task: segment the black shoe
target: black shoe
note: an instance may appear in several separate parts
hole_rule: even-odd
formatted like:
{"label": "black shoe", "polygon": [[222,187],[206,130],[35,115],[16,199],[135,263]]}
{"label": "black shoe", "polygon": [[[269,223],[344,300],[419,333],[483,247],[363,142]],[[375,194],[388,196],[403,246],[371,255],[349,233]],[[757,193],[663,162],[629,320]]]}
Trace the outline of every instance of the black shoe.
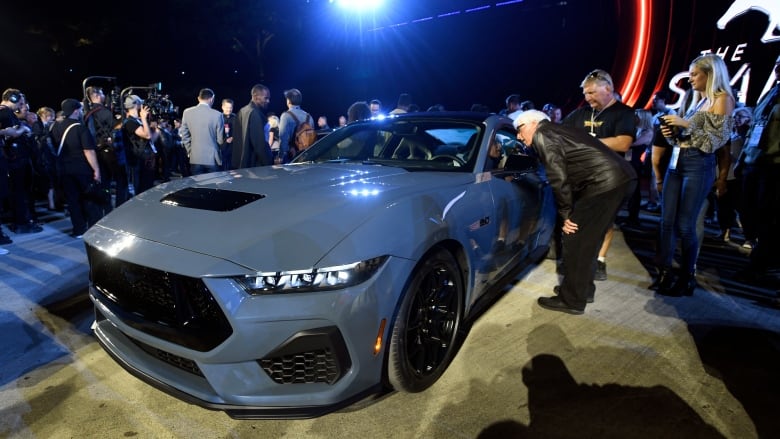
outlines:
{"label": "black shoe", "polygon": [[[588,295],[587,299],[586,297],[586,302],[589,303],[593,303],[595,299],[595,294],[591,295]],[[560,294],[560,287],[561,286],[557,285],[553,288],[553,292],[554,292],[556,296]]]}
{"label": "black shoe", "polygon": [[1,232],[0,233],[0,245],[9,244],[13,243],[13,242],[10,237]]}
{"label": "black shoe", "polygon": [[619,225],[622,227],[637,228],[641,228],[641,221],[637,218],[629,217]]}
{"label": "black shoe", "polygon": [[605,262],[597,261],[597,267],[594,274],[594,280],[597,281],[606,281],[607,279],[606,264]]}
{"label": "black shoe", "polygon": [[38,233],[44,230],[40,225],[33,223],[28,223],[30,224],[17,225],[15,229],[15,233],[19,234],[23,234]]}
{"label": "black shoe", "polygon": [[657,294],[673,297],[692,296],[697,284],[695,277],[695,273],[682,274],[670,288],[659,288]]}
{"label": "black shoe", "polygon": [[584,313],[584,310],[575,309],[567,305],[557,296],[551,297],[542,297],[538,298],[538,304],[542,307],[549,310],[557,311],[575,315],[580,315]]}
{"label": "black shoe", "polygon": [[670,290],[673,284],[673,273],[668,269],[660,269],[658,275],[653,282],[648,288],[652,290]]}

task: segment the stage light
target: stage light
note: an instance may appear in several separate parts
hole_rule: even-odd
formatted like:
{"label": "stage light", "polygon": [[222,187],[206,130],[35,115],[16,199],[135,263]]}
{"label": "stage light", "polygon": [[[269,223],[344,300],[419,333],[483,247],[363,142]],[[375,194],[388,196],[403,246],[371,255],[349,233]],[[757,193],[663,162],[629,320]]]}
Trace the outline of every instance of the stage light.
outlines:
{"label": "stage light", "polygon": [[384,2],[383,0],[336,0],[337,5],[343,9],[350,11],[358,11],[375,10],[382,6]]}

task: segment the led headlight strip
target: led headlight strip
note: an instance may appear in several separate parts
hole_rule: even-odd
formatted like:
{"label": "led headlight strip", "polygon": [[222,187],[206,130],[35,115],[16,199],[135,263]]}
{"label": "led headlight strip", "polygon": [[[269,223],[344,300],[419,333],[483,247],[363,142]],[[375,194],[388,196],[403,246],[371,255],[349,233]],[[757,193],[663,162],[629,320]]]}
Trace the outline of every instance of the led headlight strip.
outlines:
{"label": "led headlight strip", "polygon": [[258,295],[284,293],[310,292],[340,289],[359,284],[371,278],[389,257],[382,256],[362,261],[343,265],[319,268],[273,272],[258,272],[257,274],[233,279],[238,283],[251,295]]}

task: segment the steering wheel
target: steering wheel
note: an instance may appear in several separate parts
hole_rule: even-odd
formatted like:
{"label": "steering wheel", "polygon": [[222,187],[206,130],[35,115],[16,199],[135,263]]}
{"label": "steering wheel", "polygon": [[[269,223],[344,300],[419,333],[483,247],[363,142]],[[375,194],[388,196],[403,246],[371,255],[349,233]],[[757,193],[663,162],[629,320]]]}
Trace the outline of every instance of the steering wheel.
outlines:
{"label": "steering wheel", "polygon": [[[415,143],[410,143],[402,142],[394,151],[391,158],[415,159],[419,159],[430,160],[432,156],[432,152],[426,147],[422,145]],[[408,155],[403,155],[404,150],[408,150]],[[416,152],[422,153],[418,156]]]}
{"label": "steering wheel", "polygon": [[443,154],[434,156],[429,160],[434,161],[442,161],[454,163],[454,167],[460,167],[466,164],[462,159],[456,156],[447,154]]}

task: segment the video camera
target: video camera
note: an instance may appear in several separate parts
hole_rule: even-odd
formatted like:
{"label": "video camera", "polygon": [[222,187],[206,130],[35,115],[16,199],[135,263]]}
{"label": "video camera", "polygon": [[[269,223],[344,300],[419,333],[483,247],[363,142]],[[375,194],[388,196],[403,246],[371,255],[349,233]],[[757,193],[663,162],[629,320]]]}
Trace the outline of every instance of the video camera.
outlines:
{"label": "video camera", "polygon": [[117,83],[117,78],[110,76],[91,76],[84,79],[82,84],[84,97],[83,102],[86,114],[92,107],[88,94],[89,87],[97,87],[103,89],[106,96],[105,106],[109,108],[117,119],[123,118],[125,113],[123,105],[125,99],[128,95],[135,94],[144,99],[144,106],[148,106],[150,120],[173,119],[178,116],[179,107],[175,105],[168,95],[162,93],[162,84],[158,82],[145,86],[132,86],[121,89]]}
{"label": "video camera", "polygon": [[178,117],[179,107],[174,105],[168,94],[161,94],[162,84],[159,82],[144,86],[138,86],[128,87],[123,90],[120,95],[122,103],[125,97],[131,94],[141,95],[140,90],[146,90],[147,94],[144,102],[144,106],[148,107],[150,120],[155,120],[166,119],[171,120]]}
{"label": "video camera", "polygon": [[109,108],[115,116],[121,116],[123,112],[119,86],[117,84],[117,78],[109,76],[91,76],[84,79],[82,84],[83,92],[83,103],[85,113],[89,112],[93,107],[88,95],[88,88],[95,87],[102,89],[106,96],[105,106]]}

